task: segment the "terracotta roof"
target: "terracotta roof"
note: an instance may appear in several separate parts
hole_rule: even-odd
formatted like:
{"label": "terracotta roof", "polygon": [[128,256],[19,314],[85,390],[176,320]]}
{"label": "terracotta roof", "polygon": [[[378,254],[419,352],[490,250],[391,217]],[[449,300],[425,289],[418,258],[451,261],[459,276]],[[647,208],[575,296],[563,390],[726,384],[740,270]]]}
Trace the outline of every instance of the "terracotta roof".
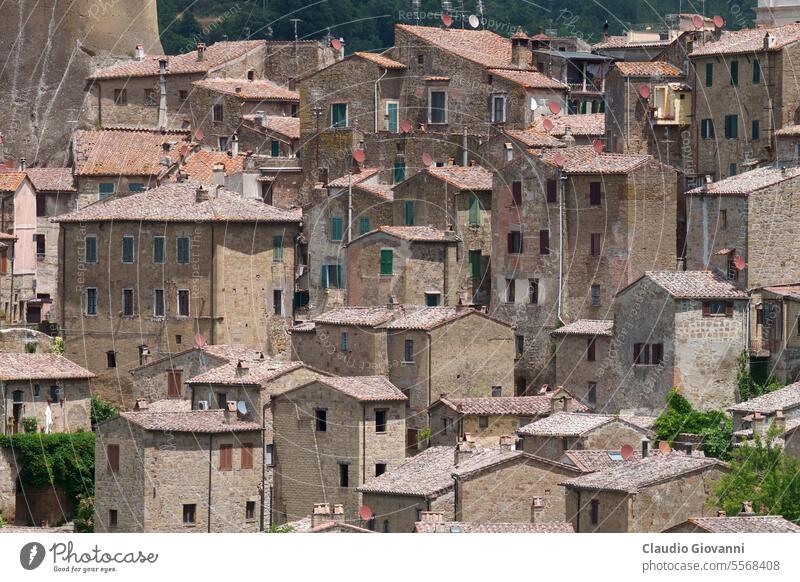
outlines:
{"label": "terracotta roof", "polygon": [[0,233],[0,240],[10,241],[14,241],[18,240],[18,236],[9,233],[1,232]]}
{"label": "terracotta roof", "polygon": [[160,55],[146,55],[142,61],[129,60],[101,69],[88,78],[97,80],[118,78],[159,76],[159,60],[167,59],[167,75],[186,74],[204,74],[225,63],[236,59],[255,49],[265,46],[264,41],[254,40],[252,41],[230,41],[214,43],[206,48],[203,60],[198,60],[196,50],[183,54],[170,56]]}
{"label": "terracotta roof", "polygon": [[296,117],[286,117],[273,115],[265,117],[265,128],[269,131],[281,134],[291,139],[300,139],[300,120]]}
{"label": "terracotta roof", "polygon": [[200,347],[195,346],[179,352],[167,355],[151,361],[143,365],[133,369],[132,371],[140,370],[172,360],[177,359],[192,352],[199,351],[222,361],[237,362],[242,359],[256,360],[263,357],[263,352],[241,345],[231,344],[216,344],[214,345],[207,345]]}
{"label": "terracotta roof", "polygon": [[574,529],[571,523],[498,523],[458,522],[440,522],[436,523],[418,522],[415,525],[415,533],[574,533]]}
{"label": "terracotta roof", "polygon": [[775,132],[775,135],[779,137],[793,137],[800,136],[800,125],[786,125],[780,129]]}
{"label": "terracotta roof", "polygon": [[354,190],[362,191],[368,194],[390,201],[394,199],[393,187],[391,185],[375,183],[371,181],[362,181],[354,186]]}
{"label": "terracotta roof", "polygon": [[505,322],[501,321],[485,314],[481,311],[466,306],[462,307],[426,307],[416,310],[396,319],[385,327],[392,330],[405,329],[430,330],[449,322],[468,315],[476,315],[496,322],[506,326],[510,326]]}
{"label": "terracotta roof", "polygon": [[689,54],[689,58],[710,55],[764,52],[764,38],[768,32],[774,36],[775,42],[770,51],[778,51],[790,44],[800,40],[800,24],[795,23],[777,27],[767,28],[746,29],[730,32],[724,35],[716,42],[710,42],[697,48]]}
{"label": "terracotta roof", "polygon": [[361,326],[375,326],[388,322],[401,311],[385,307],[338,307],[327,311],[314,318],[314,323],[338,325]]}
{"label": "terracotta roof", "polygon": [[367,480],[358,490],[363,493],[379,493],[431,497],[435,497],[452,489],[454,484],[452,477],[455,456],[454,447],[441,446],[431,447],[412,457],[408,458],[401,464],[378,477]]}
{"label": "terracotta roof", "polygon": [[662,39],[650,41],[639,41],[629,42],[627,35],[622,35],[620,36],[610,36],[598,43],[593,45],[592,48],[596,50],[602,49],[625,48],[636,48],[659,47],[664,47],[669,45],[674,41],[669,39]]}
{"label": "terracotta roof", "polygon": [[207,384],[236,386],[243,385],[263,385],[276,378],[288,372],[304,367],[302,362],[290,362],[268,358],[261,360],[242,360],[241,364],[237,361],[224,364],[190,378],[186,383],[190,385]]}
{"label": "terracotta roof", "polygon": [[777,286],[765,287],[764,290],[775,294],[797,300],[800,300],[800,285],[786,285],[782,286]]}
{"label": "terracotta roof", "polygon": [[[138,176],[158,176],[169,168],[161,163],[168,158],[170,166],[179,160],[181,149],[188,144],[188,134],[163,133],[156,131],[130,130],[96,130],[90,131],[78,130],[73,135],[73,150],[74,172],[76,176],[123,176],[127,175]],[[164,144],[168,144],[169,152],[164,149]]]}
{"label": "terracotta roof", "polygon": [[327,183],[327,187],[332,188],[339,188],[348,187],[349,184],[356,184],[373,176],[379,172],[380,168],[375,167],[373,168],[362,168],[358,173],[354,173],[350,176],[346,175],[342,176]]}
{"label": "terracotta roof", "polygon": [[26,172],[34,187],[39,192],[77,192],[73,182],[72,168],[28,168]]}
{"label": "terracotta roof", "polygon": [[391,59],[381,54],[366,52],[355,52],[354,54],[359,57],[375,63],[381,67],[387,69],[398,70],[402,70],[407,68],[405,64],[399,62]]}
{"label": "terracotta roof", "polygon": [[95,374],[76,364],[63,356],[56,354],[34,353],[0,353],[0,380],[6,381],[13,380],[62,379],[74,379],[95,378]]}
{"label": "terracotta roof", "polygon": [[459,239],[455,232],[441,230],[427,226],[383,226],[357,238],[362,238],[380,232],[405,240],[420,242],[455,242]]}
{"label": "terracotta roof", "polygon": [[26,177],[25,172],[0,172],[0,192],[16,192],[25,179]]}
{"label": "terracotta roof", "polygon": [[511,43],[510,39],[498,35],[488,30],[476,30],[417,26],[405,24],[396,24],[395,28],[411,34],[431,44],[460,57],[471,61],[488,68],[504,68],[512,66]]}
{"label": "terracotta roof", "polygon": [[291,332],[311,332],[315,331],[316,325],[313,321],[306,321],[297,324],[293,326],[288,330]]}
{"label": "terracotta roof", "polygon": [[442,167],[431,167],[426,170],[430,175],[440,179],[462,190],[485,191],[491,191],[492,187],[493,173],[481,166],[444,166]]}
{"label": "terracotta roof", "polygon": [[604,153],[597,153],[592,146],[576,146],[562,149],[547,149],[542,152],[542,160],[549,164],[561,167],[566,174],[627,174],[653,160],[652,156],[646,155]]}
{"label": "terracotta roof", "polygon": [[643,275],[665,290],[672,296],[679,299],[748,299],[747,293],[736,288],[732,283],[715,272],[707,271],[648,271]]}
{"label": "terracotta roof", "polygon": [[574,322],[559,328],[551,332],[551,335],[579,335],[602,336],[612,336],[614,323],[613,320],[599,320],[579,319]]}
{"label": "terracotta roof", "polygon": [[[441,398],[440,402],[464,415],[509,415],[532,416],[549,414],[551,410],[553,393],[533,396],[505,397]],[[585,406],[576,402],[577,407],[583,410],[588,410]]]}
{"label": "terracotta roof", "polygon": [[761,167],[719,180],[719,181],[690,190],[686,194],[693,195],[747,195],[787,180],[793,179],[800,176],[800,168],[796,167],[790,168]]}
{"label": "terracotta roof", "polygon": [[[619,450],[569,450],[565,452],[561,462],[565,464],[572,465],[584,472],[593,472],[607,469],[615,466],[624,461]],[[632,459],[641,459],[641,451],[635,450]]]}
{"label": "terracotta roof", "polygon": [[261,427],[258,423],[235,420],[229,423],[225,423],[225,411],[217,409],[205,411],[195,410],[185,412],[124,412],[120,414],[123,419],[146,430],[153,431],[185,432],[192,433],[227,433],[260,431]]}
{"label": "terracotta roof", "polygon": [[257,80],[239,79],[220,79],[214,78],[195,81],[193,85],[206,89],[235,96],[245,101],[280,101],[299,102],[299,92],[291,91],[271,81],[264,79]]}
{"label": "terracotta roof", "polygon": [[146,402],[140,405],[137,401],[136,411],[144,411],[152,413],[156,412],[163,413],[184,412],[188,412],[192,410],[192,401],[185,399],[175,399],[164,399],[151,402]]}
{"label": "terracotta roof", "polygon": [[748,412],[758,412],[764,414],[772,414],[778,411],[796,407],[800,405],[800,382],[796,382],[785,387],[734,405],[728,408],[727,411]]}
{"label": "terracotta roof", "polygon": [[[245,155],[239,155],[234,159],[228,152],[214,151],[203,149],[189,155],[185,163],[181,166],[181,170],[187,174],[189,180],[203,183],[207,185],[214,183],[213,168],[216,164],[223,164],[226,176],[243,171],[244,167],[244,163],[247,158]],[[171,178],[176,181],[176,175]]]}
{"label": "terracotta roof", "polygon": [[323,377],[317,381],[337,390],[359,401],[372,401],[376,402],[395,401],[404,401],[408,398],[385,376],[374,376],[340,377]]}
{"label": "terracotta roof", "polygon": [[505,134],[512,138],[517,140],[529,148],[554,147],[563,147],[564,143],[548,134],[543,131],[536,130],[532,128],[522,130],[505,130]]}
{"label": "terracotta roof", "polygon": [[615,420],[615,416],[572,412],[557,412],[549,416],[532,422],[517,430],[518,435],[537,436],[579,436],[596,429]]}
{"label": "terracotta roof", "polygon": [[517,84],[527,89],[541,89],[564,90],[568,88],[565,84],[549,77],[535,70],[505,69],[491,68],[488,72],[493,75],[507,80]]}
{"label": "terracotta roof", "polygon": [[724,517],[690,517],[687,522],[706,532],[713,533],[800,533],[800,527],[780,516],[728,516]]}
{"label": "terracotta roof", "polygon": [[625,61],[615,63],[615,67],[619,70],[622,76],[633,77],[678,77],[682,76],[681,70],[670,63],[662,61],[646,61],[642,62]]}
{"label": "terracotta roof", "polygon": [[54,218],[53,222],[94,222],[115,221],[172,222],[210,222],[299,223],[301,219],[301,210],[283,210],[256,200],[245,198],[239,194],[222,189],[208,191],[210,199],[197,203],[196,192],[201,185],[197,182],[170,182],[152,190],[123,197],[114,196],[94,203],[80,210]]}
{"label": "terracotta roof", "polygon": [[624,421],[648,431],[653,431],[655,426],[656,416],[634,415],[626,415],[620,414],[619,418]]}
{"label": "terracotta roof", "polygon": [[[552,136],[563,137],[568,127],[572,136],[590,136],[603,137],[605,134],[605,113],[597,113],[595,114],[561,115],[553,116],[540,116],[535,119],[530,128],[535,131],[548,134]],[[544,122],[546,119],[553,123],[553,128],[549,131],[545,129]]]}

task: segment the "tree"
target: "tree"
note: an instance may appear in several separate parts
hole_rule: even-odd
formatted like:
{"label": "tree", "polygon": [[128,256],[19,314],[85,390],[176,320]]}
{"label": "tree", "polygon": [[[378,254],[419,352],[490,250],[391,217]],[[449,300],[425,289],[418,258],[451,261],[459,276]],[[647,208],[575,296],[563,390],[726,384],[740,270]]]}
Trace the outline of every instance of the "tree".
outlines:
{"label": "tree", "polygon": [[667,407],[655,421],[656,435],[658,439],[673,443],[682,432],[701,436],[703,450],[707,456],[723,459],[727,459],[731,450],[732,436],[732,421],[721,411],[712,410],[703,412],[694,409],[687,399],[681,395],[677,389],[673,389],[668,395],[666,401]]}
{"label": "tree", "polygon": [[800,523],[800,464],[798,460],[786,454],[777,438],[777,430],[773,427],[763,440],[757,435],[752,443],[744,445],[733,452],[730,466],[731,470],[716,485],[714,493],[714,504],[724,509],[728,515],[738,515],[743,501],[752,501],[754,511],[761,515],[781,515],[788,520]]}
{"label": "tree", "polygon": [[109,419],[118,416],[119,412],[118,408],[110,402],[106,401],[95,395],[92,395],[91,400],[91,414],[92,426]]}
{"label": "tree", "polygon": [[736,378],[738,397],[740,401],[744,401],[773,391],[783,386],[780,382],[766,372],[759,375],[753,373],[753,366],[750,360],[750,354],[744,349],[737,359],[737,374]]}

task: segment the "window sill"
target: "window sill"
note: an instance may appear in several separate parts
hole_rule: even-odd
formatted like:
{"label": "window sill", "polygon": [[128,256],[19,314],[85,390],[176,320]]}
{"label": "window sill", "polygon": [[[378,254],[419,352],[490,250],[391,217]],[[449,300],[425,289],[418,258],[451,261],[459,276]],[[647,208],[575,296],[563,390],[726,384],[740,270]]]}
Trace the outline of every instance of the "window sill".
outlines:
{"label": "window sill", "polygon": [[400,361],[401,365],[408,366],[416,364],[416,362],[412,361]]}

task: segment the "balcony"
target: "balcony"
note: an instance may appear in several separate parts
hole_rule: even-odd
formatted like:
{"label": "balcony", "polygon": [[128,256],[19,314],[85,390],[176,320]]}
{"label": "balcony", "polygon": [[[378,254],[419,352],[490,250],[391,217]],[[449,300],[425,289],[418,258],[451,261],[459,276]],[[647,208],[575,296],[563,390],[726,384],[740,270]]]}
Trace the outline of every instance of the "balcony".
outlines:
{"label": "balcony", "polygon": [[572,93],[583,93],[600,94],[604,92],[604,79],[595,79],[585,78],[582,80],[569,80],[567,83]]}

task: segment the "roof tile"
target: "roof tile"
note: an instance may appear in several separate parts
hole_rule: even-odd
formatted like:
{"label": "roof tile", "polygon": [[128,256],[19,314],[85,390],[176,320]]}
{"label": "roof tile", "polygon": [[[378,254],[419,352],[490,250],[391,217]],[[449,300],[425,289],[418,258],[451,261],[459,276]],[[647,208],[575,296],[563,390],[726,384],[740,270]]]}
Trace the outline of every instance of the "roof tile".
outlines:
{"label": "roof tile", "polygon": [[94,378],[95,374],[64,357],[58,354],[30,353],[0,353],[0,380],[4,381],[15,380],[58,379],[83,379]]}

